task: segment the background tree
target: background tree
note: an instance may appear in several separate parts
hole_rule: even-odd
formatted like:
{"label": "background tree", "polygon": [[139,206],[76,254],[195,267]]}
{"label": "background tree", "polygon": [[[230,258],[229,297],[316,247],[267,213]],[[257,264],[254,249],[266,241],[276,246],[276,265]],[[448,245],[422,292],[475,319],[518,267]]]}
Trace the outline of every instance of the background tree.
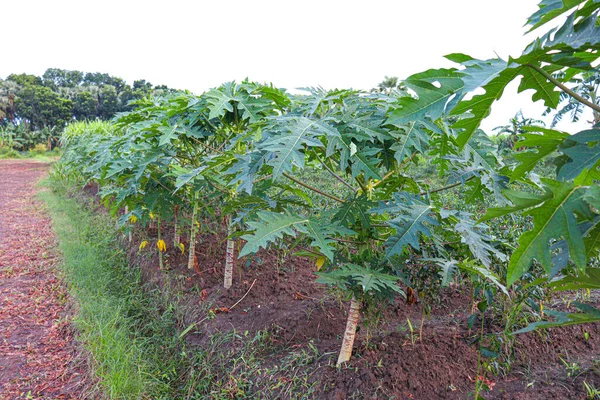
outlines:
{"label": "background tree", "polygon": [[[9,75],[6,80],[0,80],[0,124],[5,125],[11,123],[23,125],[16,131],[25,133],[28,139],[18,142],[36,145],[31,138],[48,136],[32,134],[31,132],[56,127],[60,130],[71,120],[110,120],[118,113],[134,110],[133,102],[153,95],[160,96],[178,92],[164,85],[155,86],[143,79],[134,81],[133,85],[129,85],[122,79],[105,73],[95,72],[88,73],[80,71],[55,68],[48,68],[41,77],[26,73]],[[45,143],[45,140],[40,139],[40,143]]]}
{"label": "background tree", "polygon": [[15,107],[14,105],[16,94],[19,89],[19,85],[12,81],[8,81],[0,80],[0,125],[12,122],[15,117]]}
{"label": "background tree", "polygon": [[510,119],[509,124],[497,127],[493,129],[499,135],[503,134],[507,134],[508,136],[504,142],[503,147],[512,149],[517,141],[518,141],[519,135],[525,133],[524,127],[536,125],[541,126],[545,126],[544,121],[536,119],[524,117],[522,110],[519,110],[514,117]]}

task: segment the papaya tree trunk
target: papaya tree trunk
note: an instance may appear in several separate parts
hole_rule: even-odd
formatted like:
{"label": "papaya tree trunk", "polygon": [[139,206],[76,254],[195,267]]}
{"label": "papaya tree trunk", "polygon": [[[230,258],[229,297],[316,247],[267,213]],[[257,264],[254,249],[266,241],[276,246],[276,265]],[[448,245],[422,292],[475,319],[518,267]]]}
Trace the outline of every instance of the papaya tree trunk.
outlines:
{"label": "papaya tree trunk", "polygon": [[[130,244],[132,241],[132,229],[130,225],[128,232],[128,240]],[[128,206],[125,206],[125,214],[128,214]]]}
{"label": "papaya tree trunk", "polygon": [[[162,248],[158,247],[159,259],[159,266],[160,270],[164,270],[164,266],[163,253]],[[161,221],[160,217],[157,217],[157,221],[158,239],[158,243],[160,244],[162,240],[161,229]]]}
{"label": "papaya tree trunk", "polygon": [[192,213],[191,224],[190,237],[188,261],[188,269],[194,269],[195,265],[195,254],[196,236],[196,232],[197,228],[196,225],[196,221],[198,205],[198,196],[197,192],[194,196],[193,212]]}
{"label": "papaya tree trunk", "polygon": [[337,362],[338,366],[345,362],[350,360],[352,352],[353,344],[355,339],[357,326],[359,318],[360,310],[360,303],[353,295],[350,305],[350,309],[348,315],[346,327],[339,356]]}
{"label": "papaya tree trunk", "polygon": [[224,288],[229,289],[232,285],[232,280],[234,260],[235,245],[235,241],[229,237],[233,234],[233,226],[231,223],[231,216],[228,216],[227,219],[228,229],[227,236],[226,259],[224,277]]}
{"label": "papaya tree trunk", "polygon": [[176,205],[174,208],[174,247],[178,247],[181,242],[180,231],[178,220],[178,214],[179,206]]}

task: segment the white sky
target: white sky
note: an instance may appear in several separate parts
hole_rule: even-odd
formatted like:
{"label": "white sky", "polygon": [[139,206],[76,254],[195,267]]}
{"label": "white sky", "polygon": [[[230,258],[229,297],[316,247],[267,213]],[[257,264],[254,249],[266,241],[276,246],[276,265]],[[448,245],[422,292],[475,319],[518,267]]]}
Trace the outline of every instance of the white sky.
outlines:
{"label": "white sky", "polygon": [[[460,52],[479,58],[518,56],[532,37],[523,37],[525,20],[537,9],[538,0],[478,0],[364,1],[314,0],[292,1],[245,0],[212,1],[62,0],[0,0],[0,28],[3,33],[3,49],[0,61],[0,77],[23,72],[40,75],[49,67],[95,72],[106,72],[132,83],[136,79],[145,79],[153,83],[200,93],[229,80],[251,79],[290,89],[307,86],[367,89],[374,87],[387,75],[403,78],[426,69],[454,66],[441,57],[447,53]],[[529,94],[516,95],[516,84],[507,89],[505,98],[493,108],[492,116],[482,126],[488,131],[495,126],[505,124],[522,107],[526,117],[540,117],[544,107],[540,104],[532,106]],[[572,126],[563,123],[562,128],[573,132],[588,125]]]}

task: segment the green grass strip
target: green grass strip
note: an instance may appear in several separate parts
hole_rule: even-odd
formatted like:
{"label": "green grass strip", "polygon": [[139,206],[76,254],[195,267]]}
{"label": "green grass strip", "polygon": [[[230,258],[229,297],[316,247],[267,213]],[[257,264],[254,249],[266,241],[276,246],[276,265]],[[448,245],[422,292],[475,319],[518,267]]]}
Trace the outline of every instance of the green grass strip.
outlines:
{"label": "green grass strip", "polygon": [[42,192],[40,196],[47,204],[59,242],[62,259],[62,273],[76,306],[75,325],[79,333],[78,339],[90,354],[95,375],[99,378],[99,391],[110,399],[168,398],[172,381],[178,373],[168,363],[178,351],[174,314],[162,307],[161,300],[143,290],[138,269],[130,267],[118,241],[113,222],[108,216],[89,212],[83,199],[74,200],[65,196],[65,188],[57,189],[58,182],[54,181],[50,184],[55,189]]}

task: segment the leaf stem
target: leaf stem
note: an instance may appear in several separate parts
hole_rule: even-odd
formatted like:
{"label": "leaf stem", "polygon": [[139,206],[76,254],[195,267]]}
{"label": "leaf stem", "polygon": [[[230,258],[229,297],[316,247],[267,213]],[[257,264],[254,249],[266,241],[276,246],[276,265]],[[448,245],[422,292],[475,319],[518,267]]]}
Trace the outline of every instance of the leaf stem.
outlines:
{"label": "leaf stem", "polygon": [[324,196],[341,203],[345,203],[345,201],[333,195],[324,192],[301,181],[297,179],[286,173],[282,173],[282,175],[296,183],[306,188]]}
{"label": "leaf stem", "polygon": [[355,188],[341,177],[338,175],[328,166],[326,164],[318,155],[315,150],[314,154],[317,159],[325,168],[330,174],[340,182],[352,190],[356,193],[359,190]]}
{"label": "leaf stem", "polygon": [[476,176],[472,176],[468,178],[463,182],[459,182],[449,185],[430,191],[424,191],[420,193],[418,194],[422,196],[424,196],[423,195],[435,193],[450,189],[456,187],[465,183],[473,179]]}
{"label": "leaf stem", "polygon": [[597,112],[600,112],[600,106],[597,105],[589,101],[575,92],[570,89],[541,68],[535,65],[531,64],[526,64],[524,65],[536,71],[542,75],[552,83],[563,91],[583,104],[591,108]]}

